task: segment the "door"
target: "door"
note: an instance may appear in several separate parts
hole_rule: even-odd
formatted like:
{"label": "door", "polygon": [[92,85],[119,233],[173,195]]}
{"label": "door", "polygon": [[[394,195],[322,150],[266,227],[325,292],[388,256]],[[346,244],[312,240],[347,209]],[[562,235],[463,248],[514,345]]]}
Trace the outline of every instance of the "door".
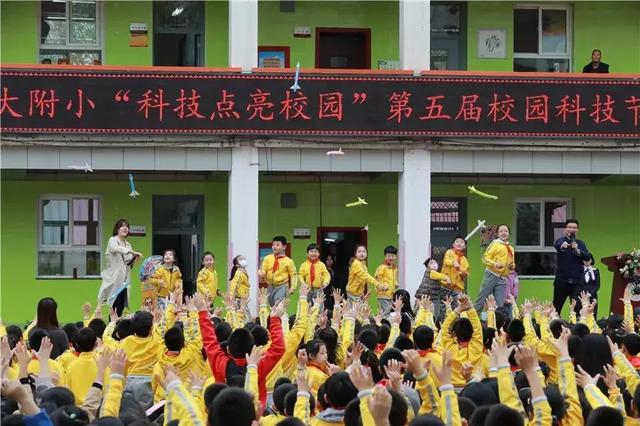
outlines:
{"label": "door", "polygon": [[467,231],[466,206],[466,198],[453,198],[433,197],[431,200],[431,256],[441,265],[446,251],[450,248],[455,237],[459,235],[465,236]]}
{"label": "door", "polygon": [[466,2],[440,1],[433,1],[430,3],[431,19],[431,39],[430,43],[431,51],[430,70],[466,70]]}
{"label": "door", "polygon": [[181,271],[183,278],[184,295],[191,295],[195,290],[195,280],[200,264],[200,258],[204,244],[202,239],[204,222],[203,207],[204,196],[199,195],[154,195],[153,199],[152,224],[153,222],[152,249],[154,254],[160,254],[167,249],[172,249],[176,251],[177,264]]}
{"label": "door", "polygon": [[153,64],[157,66],[204,66],[204,60],[204,24],[205,2],[197,1],[153,1],[154,27],[153,49]]}
{"label": "door", "polygon": [[348,279],[348,274],[350,263],[355,252],[356,246],[360,244],[367,245],[367,231],[360,227],[319,227],[317,230],[317,243],[321,249],[321,259],[325,262],[328,255],[332,256],[334,260],[333,267],[334,278],[332,282],[333,287],[345,290]]}
{"label": "door", "polygon": [[316,68],[351,69],[370,69],[371,65],[370,52],[370,29],[336,28],[316,28]]}

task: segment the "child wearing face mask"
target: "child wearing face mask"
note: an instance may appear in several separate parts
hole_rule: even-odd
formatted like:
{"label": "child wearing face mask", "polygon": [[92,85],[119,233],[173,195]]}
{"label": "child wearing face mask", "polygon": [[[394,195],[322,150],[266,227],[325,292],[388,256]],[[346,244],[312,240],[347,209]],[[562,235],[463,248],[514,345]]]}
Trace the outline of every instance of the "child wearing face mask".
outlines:
{"label": "child wearing face mask", "polygon": [[[232,259],[232,264],[233,264],[230,275],[229,292],[238,304],[241,300],[249,298],[249,293],[250,287],[248,274],[246,268],[248,264],[246,258],[242,255],[238,255]],[[245,318],[251,318],[250,314],[247,309],[246,315],[249,315]]]}
{"label": "child wearing face mask", "polygon": [[163,309],[166,305],[167,299],[170,293],[182,287],[183,284],[181,272],[179,268],[175,263],[176,257],[174,249],[167,249],[163,251],[163,263],[152,276],[149,281],[155,287],[158,303]]}
{"label": "child wearing face mask", "polygon": [[483,280],[479,296],[474,305],[475,309],[479,312],[482,310],[488,295],[492,294],[495,298],[497,307],[502,307],[504,304],[505,295],[507,284],[506,277],[513,271],[515,271],[515,251],[508,241],[510,230],[509,225],[502,224],[497,227],[498,238],[489,244],[485,252],[483,258],[483,262],[486,266]]}
{"label": "child wearing face mask", "polygon": [[[450,279],[445,274],[438,272],[438,263],[434,258],[429,258],[423,262],[426,269],[421,282],[415,294],[416,303],[424,296],[429,296],[433,302],[434,316],[434,320],[443,319],[445,312],[444,304],[443,301],[445,297],[443,293],[443,289],[442,285],[446,283],[450,283]],[[455,309],[455,304],[451,307]],[[416,311],[418,307],[416,304]],[[454,299],[454,304],[456,303]]]}
{"label": "child wearing face mask", "polygon": [[213,302],[215,297],[219,295],[218,286],[218,277],[217,272],[215,269],[215,256],[210,252],[208,251],[203,254],[201,264],[201,268],[197,276],[197,292],[210,301]]}

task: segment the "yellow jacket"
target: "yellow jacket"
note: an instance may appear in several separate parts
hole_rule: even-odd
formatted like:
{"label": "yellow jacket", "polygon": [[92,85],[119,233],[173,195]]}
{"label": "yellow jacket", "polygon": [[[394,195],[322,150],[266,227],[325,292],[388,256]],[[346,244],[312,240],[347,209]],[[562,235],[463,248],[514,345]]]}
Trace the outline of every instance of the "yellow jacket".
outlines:
{"label": "yellow jacket", "polygon": [[93,352],[84,352],[79,354],[74,361],[70,363],[67,369],[67,387],[73,392],[77,406],[81,406],[88,392],[96,378],[97,370],[97,353]]}
{"label": "yellow jacket", "polygon": [[279,422],[288,418],[287,416],[279,414],[272,414],[270,415],[264,416],[260,418],[259,425],[262,426],[274,426],[278,424]]}
{"label": "yellow jacket", "polygon": [[326,287],[331,282],[331,276],[325,264],[318,260],[315,264],[315,273],[314,280],[315,281],[311,282],[310,272],[312,263],[308,258],[306,261],[302,263],[300,267],[299,274],[300,279],[313,289],[318,289]]}
{"label": "yellow jacket", "polygon": [[232,296],[236,298],[248,298],[249,294],[250,287],[249,280],[247,273],[242,270],[238,269],[235,273],[229,285],[229,291]]}
{"label": "yellow jacket", "polygon": [[268,254],[262,261],[261,269],[266,275],[266,283],[272,287],[288,284],[290,288],[296,289],[297,283],[297,272],[293,260],[286,256],[280,257],[278,259],[278,267],[276,271],[273,270],[276,258],[273,254]]}
{"label": "yellow jacket", "polygon": [[66,372],[71,363],[77,359],[79,354],[72,348],[69,348],[62,354],[56,359],[62,366]]}
{"label": "yellow jacket", "polygon": [[[180,269],[175,264],[171,270],[170,270],[162,264],[156,271],[149,280],[149,281],[154,287],[157,297],[167,297],[169,294],[177,289],[182,287],[182,277]],[[143,295],[143,300],[148,297],[152,297],[152,295]]]}
{"label": "yellow jacket", "polygon": [[[515,252],[514,248],[508,242],[504,242],[499,239],[496,239],[489,245],[484,254],[482,259],[488,270],[496,275],[503,277],[507,276],[510,272],[509,264],[514,264]],[[497,263],[503,264],[501,268],[496,267]]]}
{"label": "yellow jacket", "polygon": [[367,292],[367,285],[376,285],[376,279],[369,274],[365,263],[362,262],[357,259],[354,259],[349,270],[348,281],[346,288],[347,294],[352,296],[361,297]]}
{"label": "yellow jacket", "polygon": [[450,331],[451,327],[458,316],[454,311],[450,312],[446,317],[441,328],[441,344],[443,350],[451,352],[453,356],[452,365],[452,384],[456,387],[462,387],[466,385],[466,381],[462,374],[463,364],[468,363],[475,365],[479,364],[483,355],[483,350],[482,327],[477,313],[474,308],[465,312],[473,327],[473,335],[468,343],[460,344],[455,340]]}
{"label": "yellow jacket", "polygon": [[127,375],[152,376],[154,366],[157,360],[157,356],[161,345],[159,337],[153,330],[148,337],[140,337],[133,335],[127,337],[120,343],[125,352],[127,357]]}
{"label": "yellow jacket", "polygon": [[396,265],[389,266],[386,264],[382,264],[375,270],[375,279],[377,282],[376,286],[378,298],[382,298],[391,299],[398,287],[398,281],[397,277],[398,271]]}
{"label": "yellow jacket", "polygon": [[[55,386],[61,386],[66,387],[67,381],[66,374],[61,364],[55,360],[49,359],[48,362],[49,371],[50,372],[52,379],[54,375],[58,376],[58,382]],[[32,359],[29,363],[27,369],[28,373],[33,375],[38,376],[40,372],[40,361],[37,359]],[[95,379],[95,373],[93,377]]]}
{"label": "yellow jacket", "polygon": [[177,419],[181,426],[205,426],[207,422],[198,404],[184,386],[179,380],[175,380],[167,385],[167,398],[164,410],[165,424]]}
{"label": "yellow jacket", "polygon": [[557,367],[559,374],[558,386],[561,393],[565,399],[566,411],[561,423],[562,426],[582,425],[583,421],[582,408],[580,402],[575,377],[575,372],[573,364],[570,358],[559,358]]}
{"label": "yellow jacket", "polygon": [[[455,249],[448,249],[445,254],[442,267],[441,272],[449,277],[451,281],[451,285],[444,283],[445,287],[451,288],[457,291],[464,291],[465,285],[465,279],[469,271],[469,263],[466,257],[462,254],[457,253]],[[454,262],[459,262],[459,270],[454,267]]]}
{"label": "yellow jacket", "polygon": [[318,388],[330,377],[327,373],[321,369],[315,366],[307,364],[306,370],[307,376],[308,381],[311,389],[311,392],[315,398],[317,398]]}
{"label": "yellow jacket", "polygon": [[217,294],[218,288],[218,278],[217,271],[214,269],[202,268],[199,272],[197,276],[197,292],[202,295],[209,298],[212,302],[214,300]]}

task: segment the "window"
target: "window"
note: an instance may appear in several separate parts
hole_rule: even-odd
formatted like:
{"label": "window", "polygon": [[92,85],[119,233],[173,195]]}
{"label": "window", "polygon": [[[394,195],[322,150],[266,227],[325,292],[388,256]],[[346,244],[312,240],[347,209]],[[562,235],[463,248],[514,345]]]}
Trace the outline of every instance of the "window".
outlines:
{"label": "window", "polygon": [[514,71],[545,72],[567,72],[571,71],[570,10],[568,6],[546,5],[542,7],[532,6],[519,6],[514,9]]}
{"label": "window", "polygon": [[41,2],[40,56],[39,63],[65,63],[89,65],[102,63],[102,54],[100,26],[100,4],[95,0],[46,0]]}
{"label": "window", "polygon": [[53,196],[42,198],[39,206],[40,218],[38,253],[38,267],[37,274],[39,278],[81,278],[98,277],[100,273],[100,199],[93,197],[80,196],[78,197]]}
{"label": "window", "polygon": [[515,241],[517,271],[521,276],[530,277],[547,277],[555,275],[556,261],[556,253],[553,245],[556,239],[560,238],[564,232],[565,222],[570,216],[570,201],[566,199],[553,199],[535,200],[516,200],[515,206],[514,233],[513,241]]}

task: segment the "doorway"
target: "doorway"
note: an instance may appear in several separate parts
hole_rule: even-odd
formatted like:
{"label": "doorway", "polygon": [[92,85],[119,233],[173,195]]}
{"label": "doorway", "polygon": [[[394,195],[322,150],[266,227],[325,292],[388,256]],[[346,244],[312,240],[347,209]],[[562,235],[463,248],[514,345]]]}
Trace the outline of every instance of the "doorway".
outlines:
{"label": "doorway", "polygon": [[370,69],[371,65],[371,48],[370,44],[371,34],[371,29],[337,28],[316,28],[316,53],[315,68],[321,68],[344,69]]}
{"label": "doorway", "polygon": [[160,254],[167,249],[173,249],[176,253],[177,265],[182,271],[184,295],[192,295],[195,291],[195,279],[199,269],[201,249],[203,245],[203,227],[204,223],[203,206],[204,197],[200,195],[154,195],[152,202],[152,222],[153,226],[152,243],[152,250],[154,254]]}
{"label": "doorway", "polygon": [[341,289],[344,293],[347,285],[350,261],[355,251],[356,246],[360,244],[367,245],[367,231],[360,227],[319,227],[317,230],[317,243],[321,249],[321,260],[326,263],[326,259],[329,254],[334,258],[332,287]]}
{"label": "doorway", "polygon": [[197,1],[153,1],[153,8],[153,66],[204,66],[204,30],[205,2]]}
{"label": "doorway", "polygon": [[442,265],[445,252],[450,248],[455,237],[459,235],[465,236],[467,231],[467,217],[466,198],[452,198],[432,197],[431,202],[431,257],[437,260],[438,264]]}

